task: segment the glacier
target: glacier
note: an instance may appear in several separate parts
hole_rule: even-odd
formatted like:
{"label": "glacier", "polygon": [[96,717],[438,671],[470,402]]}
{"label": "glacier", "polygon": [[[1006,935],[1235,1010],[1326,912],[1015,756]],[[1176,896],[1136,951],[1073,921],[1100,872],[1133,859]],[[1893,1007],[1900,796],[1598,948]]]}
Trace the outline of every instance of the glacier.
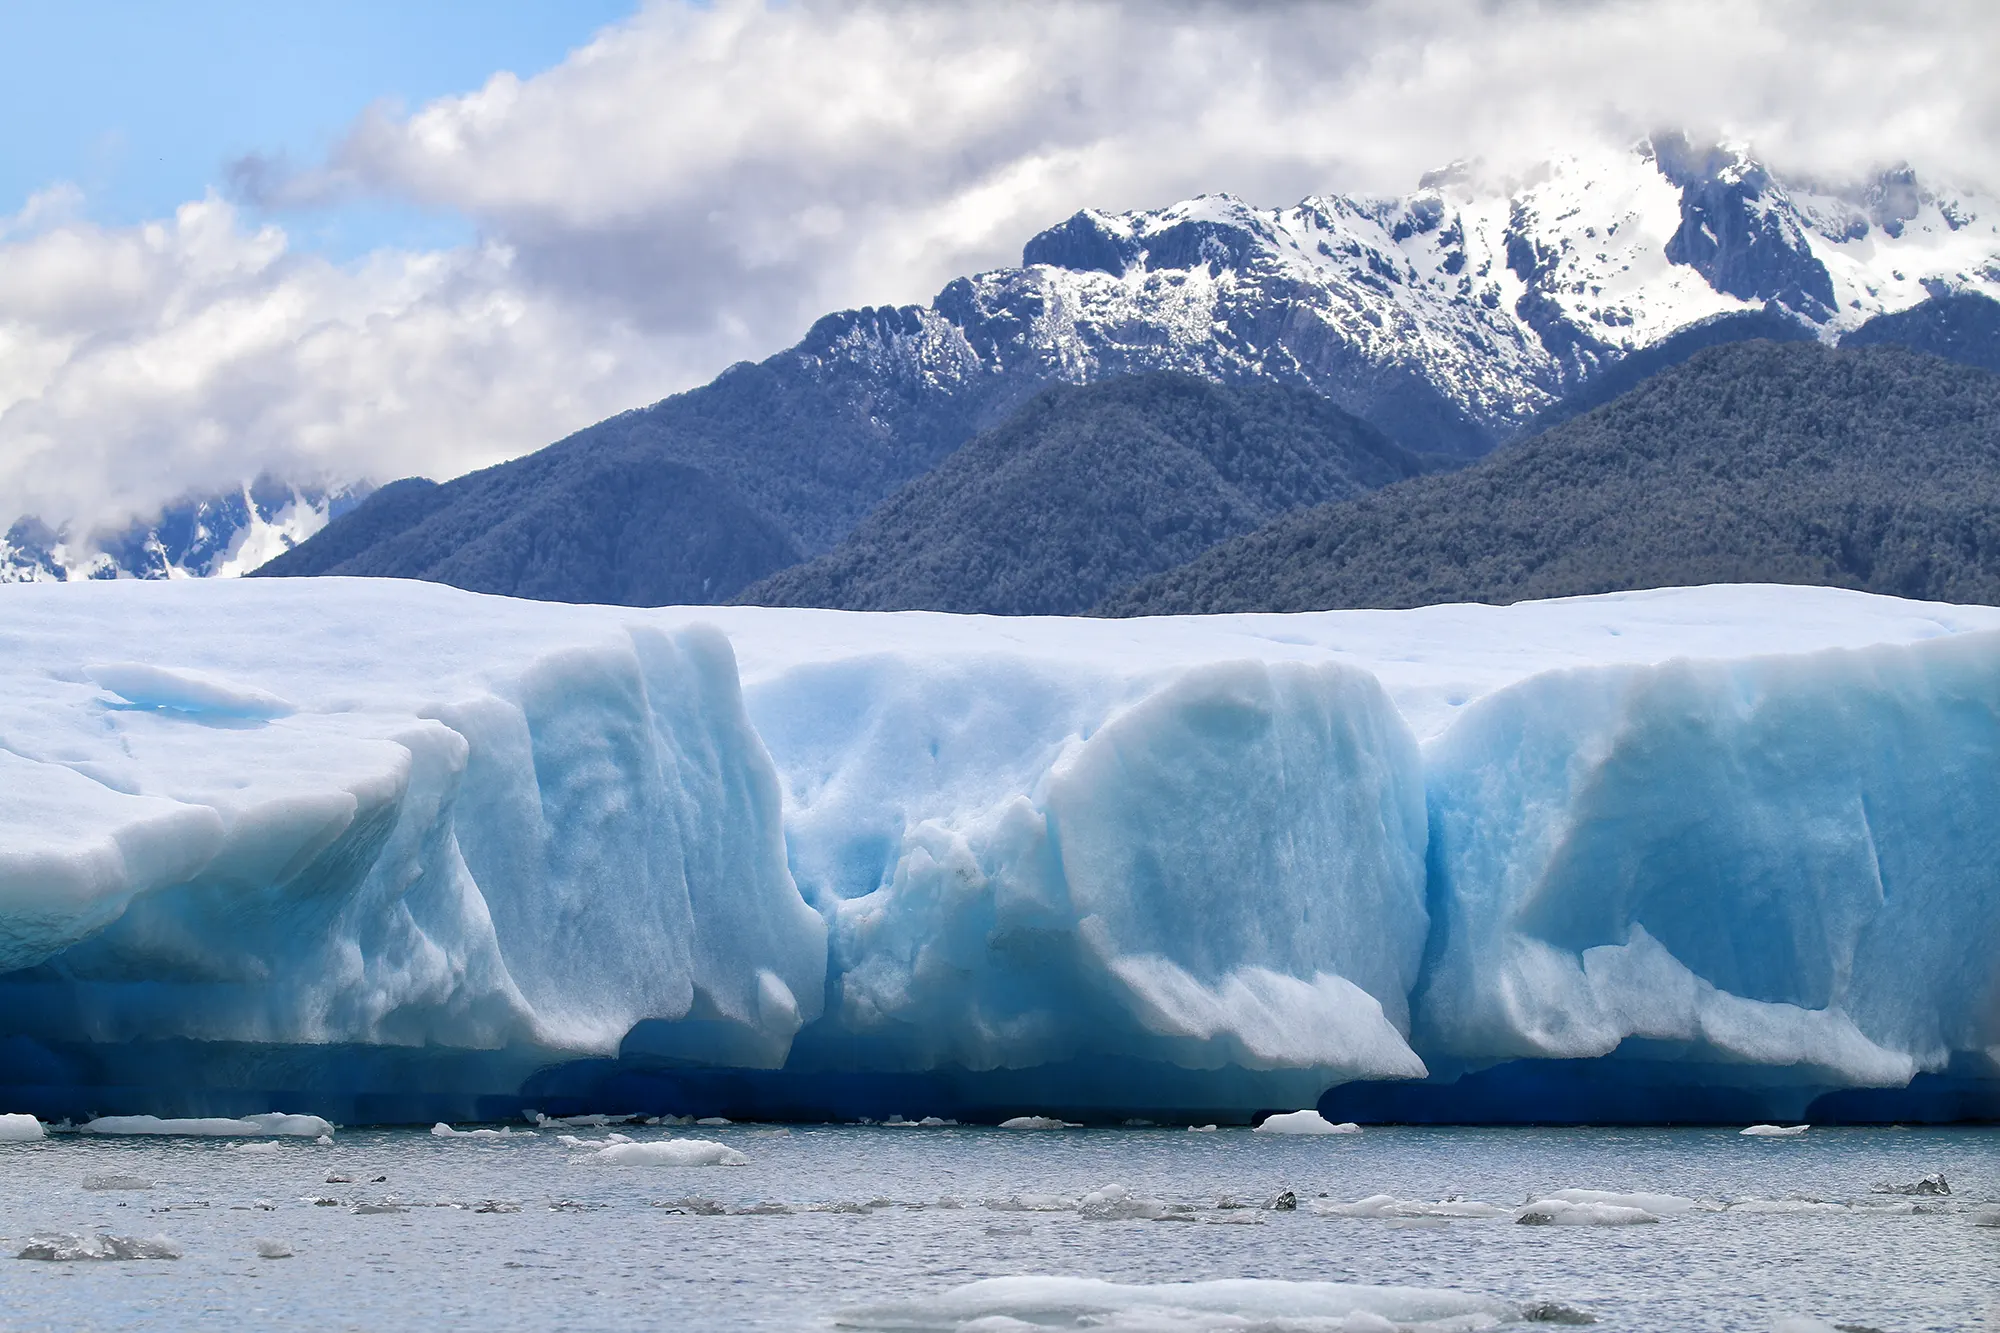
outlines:
{"label": "glacier", "polygon": [[989,1121],[1029,1112],[1096,1122],[1140,1116],[1232,1123],[1315,1105],[1327,1120],[1797,1120],[2000,1117],[2000,874],[1989,851],[2000,786],[2000,609],[1922,604],[1827,588],[1720,585],[1514,605],[1111,621],[711,607],[643,610],[512,601],[407,581],[14,584],[0,599],[0,1107],[44,1119],[309,1113],[343,1123],[460,1121],[609,1110],[808,1118],[928,1114]]}

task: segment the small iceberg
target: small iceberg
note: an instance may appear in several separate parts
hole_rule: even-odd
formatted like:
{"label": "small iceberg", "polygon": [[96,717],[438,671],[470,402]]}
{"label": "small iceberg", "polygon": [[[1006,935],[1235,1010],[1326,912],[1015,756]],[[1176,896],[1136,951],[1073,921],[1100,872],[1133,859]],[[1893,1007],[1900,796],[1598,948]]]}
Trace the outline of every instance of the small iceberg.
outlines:
{"label": "small iceberg", "polygon": [[1364,1218],[1415,1218],[1480,1219],[1504,1216],[1509,1210],[1483,1201],[1450,1199],[1436,1202],[1400,1199],[1386,1193],[1369,1196],[1349,1203],[1312,1202],[1310,1211],[1325,1216]]}
{"label": "small iceberg", "polygon": [[1134,1220],[1156,1220],[1168,1214],[1168,1206],[1160,1201],[1137,1196],[1126,1185],[1113,1183],[1085,1195],[1077,1204],[1077,1212],[1084,1218],[1105,1221]]}
{"label": "small iceberg", "polygon": [[1001,1122],[998,1128],[1014,1130],[1044,1130],[1081,1128],[1081,1124],[1039,1115],[1025,1115],[1011,1118]]}
{"label": "small iceberg", "polygon": [[1315,1109],[1304,1109],[1299,1111],[1271,1115],[1255,1127],[1255,1133],[1311,1136],[1318,1135],[1348,1135],[1362,1133],[1361,1127],[1354,1122],[1332,1123],[1324,1119]]}
{"label": "small iceberg", "polygon": [[46,1137],[46,1129],[36,1116],[28,1114],[11,1114],[0,1114],[0,1142],[21,1142],[39,1140]]}
{"label": "small iceberg", "polygon": [[1547,1199],[1574,1204],[1596,1204],[1640,1210],[1661,1217],[1680,1215],[1696,1211],[1721,1211],[1720,1204],[1704,1204],[1686,1197],[1651,1193],[1625,1193],[1587,1189],[1563,1189],[1547,1195]]}
{"label": "small iceberg", "polygon": [[692,1167],[697,1166],[738,1166],[748,1164],[750,1159],[743,1153],[722,1143],[698,1139],[679,1139],[653,1142],[611,1142],[587,1156],[585,1160],[624,1165]]}
{"label": "small iceberg", "polygon": [[445,1138],[496,1139],[512,1137],[514,1132],[508,1128],[479,1128],[468,1130],[459,1130],[443,1122],[438,1122],[432,1126],[430,1132],[434,1137]]}
{"label": "small iceberg", "polygon": [[1801,1136],[1807,1132],[1809,1125],[1782,1126],[1767,1124],[1758,1124],[1747,1127],[1740,1131],[1741,1136],[1772,1138]]}
{"label": "small iceberg", "polygon": [[98,1117],[78,1127],[80,1133],[116,1136],[293,1137],[314,1138],[332,1135],[334,1127],[331,1123],[317,1116],[266,1113],[233,1119],[222,1117],[166,1119],[150,1115]]}
{"label": "small iceberg", "polygon": [[1942,1172],[1934,1172],[1916,1181],[1904,1184],[1880,1183],[1871,1186],[1871,1193],[1911,1196],[1949,1196],[1952,1190]]}
{"label": "small iceberg", "polygon": [[1535,1201],[1525,1206],[1516,1214],[1515,1221],[1522,1225],[1583,1226],[1620,1226],[1658,1223],[1661,1219],[1658,1215],[1640,1208],[1606,1203],[1576,1202],[1552,1198]]}
{"label": "small iceberg", "polygon": [[177,1260],[183,1256],[182,1248],[163,1236],[146,1238],[58,1233],[30,1236],[16,1257],[20,1259],[56,1262],[81,1261],[153,1260]]}
{"label": "small iceberg", "polygon": [[1239,1279],[1153,1284],[1123,1284],[1089,1278],[1032,1275],[991,1278],[962,1285],[927,1298],[840,1311],[836,1326],[857,1329],[1113,1327],[1138,1329],[1213,1330],[1281,1326],[1339,1327],[1348,1329],[1413,1330],[1482,1328],[1525,1318],[1524,1307],[1490,1297],[1446,1290],[1271,1279]]}

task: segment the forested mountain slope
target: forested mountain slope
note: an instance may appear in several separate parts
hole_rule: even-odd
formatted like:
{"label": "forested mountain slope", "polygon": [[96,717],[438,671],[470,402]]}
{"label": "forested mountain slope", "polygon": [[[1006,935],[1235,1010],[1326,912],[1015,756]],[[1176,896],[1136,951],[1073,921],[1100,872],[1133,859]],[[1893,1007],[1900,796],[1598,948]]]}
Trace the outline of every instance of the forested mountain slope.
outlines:
{"label": "forested mountain slope", "polygon": [[1371,427],[1307,390],[1258,382],[1225,387],[1187,374],[1163,372],[1045,391],[1005,423],[965,444],[935,469],[893,495],[828,555],[766,578],[738,599],[759,604],[1026,614],[1076,614],[1142,576],[1166,569],[1290,509],[1354,495],[1422,472],[1420,461]]}
{"label": "forested mountain slope", "polygon": [[1296,512],[1107,600],[1100,609],[1114,615],[1409,606],[1455,601],[1506,602],[1638,588],[1724,582],[1811,583],[1955,602],[2000,603],[2000,376],[1897,347],[1844,349],[1757,341],[1710,348],[1607,405],[1456,473],[1407,481],[1360,499]]}

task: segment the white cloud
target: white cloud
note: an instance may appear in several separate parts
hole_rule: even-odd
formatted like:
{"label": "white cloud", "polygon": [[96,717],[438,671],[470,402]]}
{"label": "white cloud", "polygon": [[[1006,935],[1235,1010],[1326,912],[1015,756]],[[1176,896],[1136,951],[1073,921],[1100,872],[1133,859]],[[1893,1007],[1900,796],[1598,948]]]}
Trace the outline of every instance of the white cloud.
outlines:
{"label": "white cloud", "polygon": [[825,309],[925,299],[953,274],[1013,260],[1026,236],[1081,206],[1150,207],[1207,189],[1281,203],[1320,189],[1402,191],[1428,166],[1479,155],[1497,172],[1523,168],[1547,152],[1679,124],[1748,139],[1780,167],[1838,177],[1903,159],[1955,179],[2000,180],[2000,98],[1984,67],[2000,25],[1988,4],[1699,0],[1429,0],[1374,4],[773,4],[728,0],[709,9],[658,4],[533,79],[498,74],[482,88],[401,114],[366,115],[326,164],[290,178],[271,163],[245,163],[238,182],[290,204],[360,190],[466,214],[488,238],[479,248],[432,254],[384,254],[350,267],[298,255],[212,198],[146,229],[96,231],[55,195],[0,228],[0,508],[74,514],[135,507],[265,466],[341,475],[447,474],[533,448],[597,417],[703,379],[734,358],[775,351]]}

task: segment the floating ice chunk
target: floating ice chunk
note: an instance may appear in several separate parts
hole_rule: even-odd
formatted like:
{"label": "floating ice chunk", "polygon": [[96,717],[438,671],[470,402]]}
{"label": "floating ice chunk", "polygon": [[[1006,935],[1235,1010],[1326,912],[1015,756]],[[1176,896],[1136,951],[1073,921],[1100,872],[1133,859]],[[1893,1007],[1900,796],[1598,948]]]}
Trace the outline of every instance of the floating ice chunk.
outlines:
{"label": "floating ice chunk", "polygon": [[377,1215],[401,1213],[407,1210],[405,1205],[392,1199],[378,1202],[359,1201],[349,1211],[355,1215]]}
{"label": "floating ice chunk", "polygon": [[1728,1211],[1755,1214],[1791,1215],[1836,1214],[1850,1211],[1846,1204],[1832,1201],[1799,1198],[1777,1199],[1753,1199],[1736,1200],[1728,1205]]}
{"label": "floating ice chunk", "polygon": [[287,716],[297,711],[295,706],[279,696],[257,688],[229,682],[203,672],[166,668],[138,663],[102,663],[85,666],[84,674],[105,690],[138,707],[239,719],[266,720]]}
{"label": "floating ice chunk", "polygon": [[1474,1219],[1504,1216],[1508,1210],[1489,1203],[1469,1200],[1420,1201],[1399,1199],[1389,1194],[1377,1194],[1349,1203],[1312,1202],[1311,1212],[1331,1216],[1371,1218],[1459,1218]]}
{"label": "floating ice chunk", "polygon": [[1024,1130],[1042,1130],[1080,1128],[1079,1124],[1039,1115],[1025,1115],[1015,1117],[1002,1121],[999,1126],[1003,1129]]}
{"label": "floating ice chunk", "polygon": [[1744,1136],[1773,1138],[1801,1136],[1807,1132],[1809,1125],[1782,1126],[1767,1124],[1757,1124],[1745,1128],[1739,1132]]}
{"label": "floating ice chunk", "polygon": [[94,1174],[82,1178],[81,1187],[87,1191],[149,1190],[153,1188],[153,1182],[145,1177],[127,1174]]}
{"label": "floating ice chunk", "polygon": [[947,1119],[934,1116],[926,1116],[918,1120],[907,1120],[897,1114],[881,1122],[883,1127],[955,1127],[959,1123],[954,1119]]}
{"label": "floating ice chunk", "polygon": [[38,1140],[46,1137],[46,1128],[33,1114],[0,1114],[0,1142],[16,1142]]}
{"label": "floating ice chunk", "polygon": [[1192,1125],[1188,1126],[1188,1132],[1201,1133],[1213,1133],[1218,1132],[1218,1126],[1212,1123],[1198,1126]]}
{"label": "floating ice chunk", "polygon": [[184,1253],[178,1245],[164,1237],[138,1238],[102,1234],[92,1236],[73,1233],[31,1235],[16,1258],[47,1261],[73,1261],[179,1259]]}
{"label": "floating ice chunk", "polygon": [[611,1164],[684,1167],[717,1165],[728,1166],[746,1165],[750,1159],[738,1150],[714,1141],[695,1139],[682,1139],[650,1142],[611,1142],[585,1159]]}
{"label": "floating ice chunk", "polygon": [[725,1117],[716,1116],[698,1118],[694,1123],[699,1126],[727,1126],[732,1124],[731,1120]]}
{"label": "floating ice chunk", "polygon": [[1315,1109],[1305,1109],[1289,1113],[1274,1114],[1255,1127],[1257,1133],[1293,1135],[1344,1135],[1362,1133],[1361,1127],[1353,1122],[1335,1123],[1328,1122]]}
{"label": "floating ice chunk", "polygon": [[323,1133],[316,1137],[314,1141],[317,1146],[330,1146],[333,1142],[331,1135]]}
{"label": "floating ice chunk", "polygon": [[859,1329],[1003,1329],[1087,1326],[1111,1329],[1201,1331],[1295,1323],[1356,1333],[1404,1330],[1483,1328],[1522,1317],[1521,1307],[1489,1297],[1436,1289],[1257,1279],[1137,1285],[1074,1277],[1018,1276],[979,1280],[926,1298],[841,1311],[838,1326]]}
{"label": "floating ice chunk", "polygon": [[1169,1209],[1161,1201],[1139,1197],[1123,1184],[1113,1183],[1091,1192],[1078,1201],[1077,1210],[1081,1216],[1095,1220],[1119,1220],[1156,1219],[1165,1215]]}
{"label": "floating ice chunk", "polygon": [[149,1115],[98,1117],[79,1127],[81,1133],[124,1136],[179,1136],[246,1137],[273,1136],[314,1138],[332,1135],[334,1126],[317,1116],[265,1113],[236,1119],[218,1118],[164,1119]]}
{"label": "floating ice chunk", "polygon": [[1601,1204],[1640,1210],[1662,1217],[1679,1215],[1699,1210],[1718,1210],[1720,1205],[1706,1204],[1680,1196],[1646,1193],[1625,1193],[1585,1189],[1564,1189],[1548,1194],[1546,1198],[1576,1204]]}
{"label": "floating ice chunk", "polygon": [[294,1249],[286,1242],[270,1239],[259,1239],[255,1244],[255,1251],[258,1257],[266,1259],[280,1259],[296,1257]]}
{"label": "floating ice chunk", "polygon": [[1871,1191],[1880,1194],[1907,1195],[1949,1196],[1951,1189],[1944,1175],[1940,1171],[1925,1176],[1916,1181],[1904,1184],[1880,1183],[1871,1186]]}
{"label": "floating ice chunk", "polygon": [[1516,1213],[1515,1221],[1523,1225],[1591,1226],[1619,1226],[1658,1223],[1661,1217],[1644,1209],[1605,1203],[1573,1202],[1555,1198],[1531,1202]]}
{"label": "floating ice chunk", "polygon": [[443,1122],[437,1122],[429,1131],[434,1137],[445,1138],[495,1139],[513,1137],[513,1131],[509,1128],[479,1128],[468,1130],[458,1130]]}
{"label": "floating ice chunk", "polygon": [[280,1150],[280,1144],[274,1140],[250,1142],[230,1145],[229,1151],[245,1154],[262,1155],[276,1155]]}
{"label": "floating ice chunk", "polygon": [[1061,1212],[1073,1211],[1078,1205],[1077,1200],[1058,1195],[1043,1193],[1024,1193],[1004,1199],[988,1199],[984,1206],[993,1211]]}

